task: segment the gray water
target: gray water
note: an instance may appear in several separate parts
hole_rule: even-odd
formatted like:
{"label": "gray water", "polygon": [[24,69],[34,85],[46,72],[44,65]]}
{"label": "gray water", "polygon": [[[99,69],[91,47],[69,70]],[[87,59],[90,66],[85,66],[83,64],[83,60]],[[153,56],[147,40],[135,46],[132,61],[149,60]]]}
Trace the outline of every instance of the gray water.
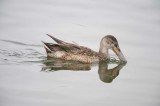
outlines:
{"label": "gray water", "polygon": [[[0,3],[0,106],[89,106],[87,105],[96,106],[160,106],[160,66],[159,64],[160,60],[160,40],[160,0],[79,0],[47,0],[43,1],[33,0],[1,0]],[[44,34],[48,33],[68,42],[74,41],[80,45],[86,46],[96,51],[98,51],[100,39],[107,34],[112,34],[118,39],[120,47],[128,62],[119,72],[119,75],[116,70],[114,73],[115,77],[108,82],[102,81],[103,73],[101,77],[100,66],[97,64],[89,65],[80,65],[82,64],[68,66],[64,69],[66,63],[54,63],[59,61],[47,59],[41,40],[48,42],[53,42],[49,37]],[[117,66],[117,63],[109,63],[109,68],[113,68]],[[112,71],[108,71],[108,75],[113,74]],[[76,67],[77,69],[72,69]]]}

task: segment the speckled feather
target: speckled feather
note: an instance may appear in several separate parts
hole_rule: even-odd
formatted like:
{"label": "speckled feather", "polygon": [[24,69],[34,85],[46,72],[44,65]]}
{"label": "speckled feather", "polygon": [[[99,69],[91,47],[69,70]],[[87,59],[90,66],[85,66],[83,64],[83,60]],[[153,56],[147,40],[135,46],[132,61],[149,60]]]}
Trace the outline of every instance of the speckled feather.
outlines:
{"label": "speckled feather", "polygon": [[49,43],[42,42],[45,44],[45,48],[47,52],[48,56],[58,58],[53,54],[59,51],[60,54],[63,51],[64,54],[60,57],[57,57],[65,60],[70,60],[79,61],[85,63],[90,63],[95,62],[100,60],[98,59],[102,57],[100,56],[99,56],[98,52],[96,52],[88,48],[83,46],[79,46],[75,44],[71,43],[68,43],[58,39],[50,35],[47,36],[49,36],[54,40],[58,43],[57,44]]}

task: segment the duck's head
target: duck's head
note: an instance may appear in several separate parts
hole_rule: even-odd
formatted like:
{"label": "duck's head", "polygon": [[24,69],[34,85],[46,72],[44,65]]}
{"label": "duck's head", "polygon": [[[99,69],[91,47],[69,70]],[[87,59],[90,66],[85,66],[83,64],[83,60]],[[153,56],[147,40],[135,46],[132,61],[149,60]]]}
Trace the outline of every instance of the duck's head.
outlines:
{"label": "duck's head", "polygon": [[103,37],[101,41],[100,47],[100,51],[98,51],[105,54],[106,52],[107,56],[109,56],[108,51],[108,49],[112,49],[113,51],[118,57],[121,61],[126,62],[127,62],[127,61],[124,56],[121,50],[120,49],[117,39],[112,35],[108,35],[104,37]]}

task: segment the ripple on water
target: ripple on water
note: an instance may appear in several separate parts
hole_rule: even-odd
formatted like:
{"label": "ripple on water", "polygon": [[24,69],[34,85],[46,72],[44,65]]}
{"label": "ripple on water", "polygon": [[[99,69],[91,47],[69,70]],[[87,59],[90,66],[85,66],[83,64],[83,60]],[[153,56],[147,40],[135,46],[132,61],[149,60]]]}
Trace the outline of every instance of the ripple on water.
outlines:
{"label": "ripple on water", "polygon": [[18,64],[27,62],[28,64],[28,61],[41,61],[42,58],[44,58],[43,54],[38,51],[37,49],[39,49],[39,47],[43,47],[41,45],[29,44],[27,44],[15,41],[5,40],[0,40],[2,45],[1,44],[0,55],[0,64],[7,64],[5,65],[12,64]]}
{"label": "ripple on water", "polygon": [[13,63],[17,64],[18,63],[23,63],[27,62],[26,63],[30,61],[36,61],[34,62],[38,61],[42,61],[40,60],[44,58],[43,54],[35,50],[31,49],[12,50],[6,50],[0,49],[0,56],[1,56],[0,60],[0,64],[7,64],[11,63],[9,64]]}

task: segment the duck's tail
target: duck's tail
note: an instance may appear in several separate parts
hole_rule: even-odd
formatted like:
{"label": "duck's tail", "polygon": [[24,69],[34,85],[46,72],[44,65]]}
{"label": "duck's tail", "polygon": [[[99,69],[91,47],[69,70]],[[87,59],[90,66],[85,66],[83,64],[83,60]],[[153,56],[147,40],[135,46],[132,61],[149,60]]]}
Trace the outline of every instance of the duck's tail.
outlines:
{"label": "duck's tail", "polygon": [[52,51],[50,47],[49,48],[49,43],[47,43],[43,41],[41,41],[44,45],[44,47],[47,53],[51,53]]}
{"label": "duck's tail", "polygon": [[45,48],[47,53],[53,53],[59,51],[65,51],[65,49],[60,45],[59,44],[47,43],[43,41],[41,42],[44,44],[44,48]]}
{"label": "duck's tail", "polygon": [[59,44],[69,44],[65,42],[52,36],[49,34],[45,34],[47,35],[53,39],[53,40]]}

